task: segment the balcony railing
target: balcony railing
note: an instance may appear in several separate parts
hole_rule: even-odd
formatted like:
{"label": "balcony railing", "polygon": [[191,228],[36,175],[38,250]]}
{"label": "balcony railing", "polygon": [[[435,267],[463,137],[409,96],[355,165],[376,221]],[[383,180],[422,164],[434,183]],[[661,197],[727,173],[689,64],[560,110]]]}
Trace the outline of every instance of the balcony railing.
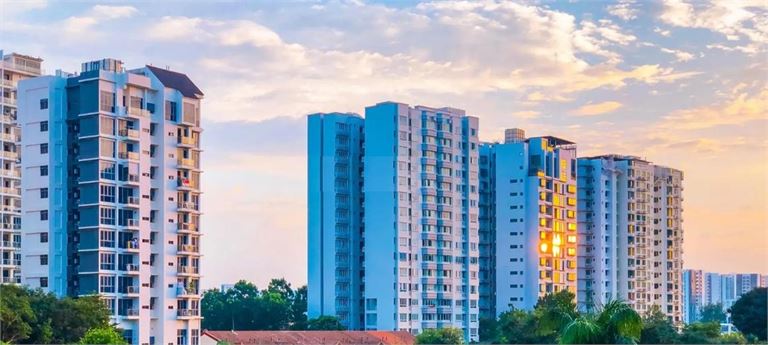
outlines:
{"label": "balcony railing", "polygon": [[178,186],[181,187],[186,187],[196,189],[200,188],[199,187],[198,181],[194,179],[180,177],[178,180]]}
{"label": "balcony railing", "polygon": [[3,97],[0,102],[10,105],[16,106],[15,105],[17,104],[17,100],[12,98],[7,97]]}
{"label": "balcony railing", "polygon": [[14,241],[2,241],[2,246],[6,248],[15,248],[17,249],[21,247],[20,242]]}
{"label": "balcony railing", "polygon": [[140,246],[139,242],[137,241],[132,241],[130,240],[126,242],[126,249],[131,249],[138,250]]}
{"label": "balcony railing", "polygon": [[141,116],[145,117],[149,116],[149,114],[148,110],[136,107],[129,107],[128,109],[128,113],[132,115]]}
{"label": "balcony railing", "polygon": [[5,69],[12,69],[25,72],[39,75],[44,74],[44,70],[40,68],[36,68],[23,65],[11,62],[4,61],[2,63]]}
{"label": "balcony railing", "polygon": [[139,159],[139,155],[138,152],[129,152],[125,151],[123,152],[119,152],[118,154],[118,158],[123,159],[137,160]]}
{"label": "balcony railing", "polygon": [[139,292],[140,287],[138,286],[127,286],[126,288],[125,286],[123,293],[130,294],[138,294]]}
{"label": "balcony railing", "polygon": [[135,264],[126,264],[125,267],[125,271],[134,272],[140,271],[139,270],[139,266]]}
{"label": "balcony railing", "polygon": [[139,219],[126,219],[125,222],[125,226],[130,227],[138,227],[139,225]]}
{"label": "balcony railing", "polygon": [[126,316],[139,316],[139,310],[137,309],[127,309],[126,312]]}
{"label": "balcony railing", "polygon": [[15,170],[1,169],[0,170],[0,175],[2,175],[4,177],[15,178],[19,178],[20,176],[20,172]]}
{"label": "balcony railing", "polygon": [[197,160],[188,158],[179,158],[178,161],[178,165],[181,166],[190,166],[196,168],[199,166]]}
{"label": "balcony railing", "polygon": [[130,129],[126,128],[127,129],[120,129],[119,131],[119,135],[123,137],[135,138],[139,138],[139,131],[134,129]]}
{"label": "balcony railing", "polygon": [[0,187],[0,193],[15,195],[20,195],[20,190],[19,188],[5,187]]}
{"label": "balcony railing", "polygon": [[195,309],[178,309],[177,314],[180,317],[187,317],[198,316],[199,314],[199,310]]}
{"label": "balcony railing", "polygon": [[139,197],[135,196],[129,196],[127,197],[126,198],[126,203],[129,204],[134,205],[138,205],[139,203]]}
{"label": "balcony railing", "polygon": [[178,202],[178,208],[181,209],[186,209],[199,210],[199,207],[197,203],[191,202],[185,202],[181,201],[183,202]]}
{"label": "balcony railing", "polygon": [[197,225],[196,224],[188,223],[178,223],[177,226],[177,230],[181,231],[185,231],[198,232],[199,230]]}
{"label": "balcony railing", "polygon": [[17,152],[7,151],[3,151],[0,153],[0,157],[7,159],[15,160],[18,159],[19,155]]}
{"label": "balcony railing", "polygon": [[177,250],[180,252],[189,252],[198,253],[199,251],[199,247],[195,245],[183,244],[179,245],[178,244]]}
{"label": "balcony railing", "polygon": [[0,133],[0,139],[2,139],[4,141],[12,142],[16,142],[20,141],[20,136],[19,136],[15,134],[2,133],[1,135]]}
{"label": "balcony railing", "polygon": [[198,144],[196,139],[192,137],[180,136],[178,140],[178,143],[181,144],[195,146],[199,145]]}
{"label": "balcony railing", "polygon": [[199,267],[195,266],[188,266],[184,265],[186,266],[177,266],[177,273],[188,274],[198,274],[199,272]]}

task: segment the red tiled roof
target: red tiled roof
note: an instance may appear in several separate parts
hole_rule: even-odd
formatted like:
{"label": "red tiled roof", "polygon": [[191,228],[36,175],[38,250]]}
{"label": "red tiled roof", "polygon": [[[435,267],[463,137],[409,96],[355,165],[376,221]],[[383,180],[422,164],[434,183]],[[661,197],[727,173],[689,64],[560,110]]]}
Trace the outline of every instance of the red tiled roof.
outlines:
{"label": "red tiled roof", "polygon": [[292,345],[332,345],[343,344],[390,345],[411,345],[415,343],[415,338],[410,333],[403,331],[217,331],[203,330],[203,336],[207,336],[218,342],[223,341],[233,345],[248,344],[269,344]]}

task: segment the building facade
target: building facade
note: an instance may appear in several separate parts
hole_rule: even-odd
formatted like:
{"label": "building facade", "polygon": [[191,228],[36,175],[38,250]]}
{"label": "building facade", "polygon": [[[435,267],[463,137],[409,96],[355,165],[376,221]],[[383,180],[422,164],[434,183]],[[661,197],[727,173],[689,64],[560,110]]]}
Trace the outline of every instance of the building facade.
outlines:
{"label": "building facade", "polygon": [[23,228],[22,283],[33,288],[41,288],[62,297],[99,294],[111,313],[111,321],[117,323],[130,343],[198,345],[200,335],[200,133],[200,105],[203,94],[186,75],[150,66],[126,71],[119,60],[104,59],[85,63],[80,74],[61,74],[22,81],[19,85],[19,121],[25,134],[22,140],[22,166]]}
{"label": "building facade", "polygon": [[2,77],[0,101],[0,143],[2,150],[0,157],[0,197],[3,206],[0,210],[0,261],[0,283],[13,283],[17,284],[21,282],[21,199],[20,178],[21,174],[20,165],[20,128],[17,121],[17,108],[18,104],[17,83],[21,80],[36,77],[42,74],[41,64],[43,59],[13,53],[5,54],[0,49],[0,73]]}
{"label": "building facade", "polygon": [[683,271],[683,280],[682,284],[684,293],[683,294],[683,314],[685,323],[692,323],[698,321],[700,317],[700,313],[704,304],[705,294],[704,273],[700,270],[690,270],[688,269]]}
{"label": "building facade", "polygon": [[576,145],[572,142],[551,136],[527,138],[521,129],[508,129],[505,134],[505,142],[483,144],[481,151],[481,226],[481,269],[482,275],[491,277],[488,284],[482,281],[484,313],[495,316],[511,309],[531,309],[544,294],[567,290],[577,294],[577,232]]}
{"label": "building facade", "polygon": [[591,310],[612,300],[620,299],[629,302],[641,315],[657,304],[674,322],[682,322],[682,246],[681,207],[682,173],[676,170],[654,165],[634,156],[606,155],[580,158],[578,162],[579,178],[579,237],[583,239],[579,246],[579,304],[582,309]]}
{"label": "building facade", "polygon": [[704,305],[723,304],[723,291],[722,287],[723,277],[718,273],[704,272]]}
{"label": "building facade", "polygon": [[358,114],[315,114],[308,116],[308,294],[308,318],[315,318],[321,315],[335,315],[348,330],[362,329],[362,263],[363,225],[362,160],[364,120]]}
{"label": "building facade", "polygon": [[478,161],[479,157],[478,118],[466,116],[464,110],[449,108],[411,107],[402,103],[384,102],[366,108],[364,156],[364,265],[365,329],[402,330],[418,333],[424,329],[454,327],[461,329],[468,341],[478,341],[478,259],[479,255],[478,214]]}

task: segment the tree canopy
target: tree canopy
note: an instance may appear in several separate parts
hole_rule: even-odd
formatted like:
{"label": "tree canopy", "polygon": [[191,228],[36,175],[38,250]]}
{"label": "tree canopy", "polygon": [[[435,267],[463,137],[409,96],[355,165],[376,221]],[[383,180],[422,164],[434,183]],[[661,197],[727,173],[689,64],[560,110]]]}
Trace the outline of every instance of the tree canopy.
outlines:
{"label": "tree canopy", "polygon": [[726,314],[723,307],[721,303],[711,304],[703,306],[700,313],[700,322],[715,322],[719,323],[726,322]]}
{"label": "tree canopy", "polygon": [[768,340],[768,331],[767,327],[768,321],[768,297],[768,288],[762,287],[753,290],[741,296],[730,309],[732,322],[740,332],[746,335],[752,335],[763,341]]}
{"label": "tree canopy", "polygon": [[78,344],[108,344],[123,345],[128,343],[115,328],[111,327],[102,327],[98,328],[94,328],[87,331]]}
{"label": "tree canopy", "polygon": [[448,327],[450,328],[430,329],[423,330],[420,334],[415,337],[416,344],[464,344],[464,336],[461,330],[456,328]]}

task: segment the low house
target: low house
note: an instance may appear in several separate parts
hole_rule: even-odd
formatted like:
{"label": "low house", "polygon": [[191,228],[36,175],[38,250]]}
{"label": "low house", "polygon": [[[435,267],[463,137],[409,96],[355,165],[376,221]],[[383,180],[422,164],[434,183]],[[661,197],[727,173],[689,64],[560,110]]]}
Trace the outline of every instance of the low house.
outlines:
{"label": "low house", "polygon": [[309,345],[342,345],[349,344],[378,345],[412,345],[416,342],[414,336],[404,331],[216,331],[204,330],[202,334],[201,345],[207,345],[228,344],[232,345],[251,344]]}

